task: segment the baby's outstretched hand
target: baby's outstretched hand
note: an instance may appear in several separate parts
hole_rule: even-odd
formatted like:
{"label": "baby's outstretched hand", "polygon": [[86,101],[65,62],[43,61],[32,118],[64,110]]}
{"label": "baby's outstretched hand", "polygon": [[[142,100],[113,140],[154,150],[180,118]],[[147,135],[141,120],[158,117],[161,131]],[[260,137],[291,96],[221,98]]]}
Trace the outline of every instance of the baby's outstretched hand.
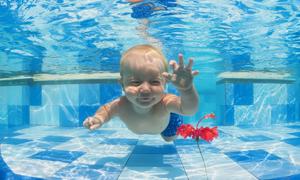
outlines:
{"label": "baby's outstretched hand", "polygon": [[163,75],[167,80],[172,82],[179,90],[186,90],[192,87],[193,83],[193,77],[200,73],[197,71],[192,71],[193,61],[194,60],[190,58],[187,66],[184,65],[183,59],[183,55],[181,54],[178,55],[179,61],[178,65],[176,62],[177,61],[171,60],[170,63],[169,63],[173,70],[173,73],[170,73],[164,72]]}
{"label": "baby's outstretched hand", "polygon": [[100,127],[102,124],[98,118],[93,117],[89,117],[85,119],[83,123],[83,126],[91,130],[94,130]]}

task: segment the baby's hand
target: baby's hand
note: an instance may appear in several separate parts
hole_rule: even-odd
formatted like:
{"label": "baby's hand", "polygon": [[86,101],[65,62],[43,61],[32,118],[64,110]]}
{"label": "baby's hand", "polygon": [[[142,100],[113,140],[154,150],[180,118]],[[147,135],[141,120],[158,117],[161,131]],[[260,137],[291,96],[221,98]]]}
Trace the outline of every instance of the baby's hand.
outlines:
{"label": "baby's hand", "polygon": [[192,87],[193,83],[193,76],[195,76],[200,73],[197,71],[192,71],[193,60],[189,58],[189,62],[187,66],[184,66],[183,59],[183,55],[181,54],[178,55],[179,61],[178,65],[176,62],[177,61],[171,60],[170,63],[169,63],[171,67],[172,65],[173,70],[173,74],[165,72],[164,71],[163,75],[167,80],[172,82],[176,88],[177,87],[180,90],[186,90]]}
{"label": "baby's hand", "polygon": [[89,117],[85,119],[83,123],[83,127],[84,126],[89,129],[92,130],[94,130],[100,127],[101,127],[102,123],[100,120],[100,119],[93,117]]}

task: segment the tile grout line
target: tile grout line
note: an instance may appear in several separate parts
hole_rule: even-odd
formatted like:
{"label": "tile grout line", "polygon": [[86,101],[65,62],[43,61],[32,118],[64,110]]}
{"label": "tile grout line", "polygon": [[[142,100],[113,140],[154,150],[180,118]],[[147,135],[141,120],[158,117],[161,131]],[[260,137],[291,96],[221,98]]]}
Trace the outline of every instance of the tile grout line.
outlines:
{"label": "tile grout line", "polygon": [[122,169],[122,170],[118,176],[117,178],[118,180],[120,176],[124,170],[127,165],[127,164],[133,153],[134,149],[138,143],[139,139],[138,140],[136,144],[135,144],[133,149],[132,150],[125,163]]}
{"label": "tile grout line", "polygon": [[174,147],[175,146],[178,157],[179,155],[180,163],[181,163],[185,174],[188,180],[189,180],[189,178],[187,174],[186,170],[181,159],[181,157],[177,150],[177,148],[174,143],[174,140],[173,143]]}

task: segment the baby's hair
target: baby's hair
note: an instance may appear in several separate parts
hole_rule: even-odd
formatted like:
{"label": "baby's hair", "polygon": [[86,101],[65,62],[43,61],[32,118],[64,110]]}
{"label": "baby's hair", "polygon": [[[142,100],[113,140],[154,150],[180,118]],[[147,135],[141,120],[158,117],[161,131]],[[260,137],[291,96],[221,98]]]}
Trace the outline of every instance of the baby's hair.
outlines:
{"label": "baby's hair", "polygon": [[121,68],[121,71],[124,64],[124,60],[127,55],[133,51],[137,51],[136,50],[140,51],[144,51],[144,54],[153,53],[153,52],[159,54],[157,55],[161,56],[164,67],[164,69],[167,73],[168,72],[168,68],[167,61],[161,50],[151,45],[145,44],[141,44],[143,45],[137,45],[130,48],[126,51],[123,54],[121,58],[120,64]]}

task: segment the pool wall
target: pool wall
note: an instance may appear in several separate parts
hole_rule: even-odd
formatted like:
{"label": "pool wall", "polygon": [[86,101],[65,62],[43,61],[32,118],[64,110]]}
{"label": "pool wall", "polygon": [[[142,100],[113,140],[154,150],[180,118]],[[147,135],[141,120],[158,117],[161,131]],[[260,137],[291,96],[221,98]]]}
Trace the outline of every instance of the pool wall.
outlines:
{"label": "pool wall", "polygon": [[219,114],[221,117],[219,123],[223,125],[248,126],[254,126],[259,127],[268,126],[272,124],[287,123],[296,122],[299,118],[299,96],[297,99],[297,88],[299,88],[297,84],[281,83],[266,83],[238,82],[236,83],[222,83],[217,86],[219,103]]}
{"label": "pool wall", "polygon": [[[88,116],[93,115],[99,106],[116,98],[122,94],[120,85],[116,83],[104,83],[96,84],[74,84],[42,85],[37,84],[33,85],[0,86],[0,124],[11,126],[36,125],[45,125],[65,127],[76,127],[81,126],[84,119]],[[195,84],[200,96],[200,103],[199,110],[194,117],[185,117],[185,122],[194,122],[206,113],[217,112],[217,120],[211,120],[214,124],[219,125],[252,126],[268,126],[272,124],[283,123],[287,123],[299,121],[299,113],[300,109],[299,102],[299,83],[255,83],[251,82],[243,83],[237,82],[216,84],[214,79],[210,76],[209,80],[202,77],[195,78]],[[125,126],[119,121],[113,121],[104,127]],[[173,93],[177,93],[174,87],[169,84],[168,92]]]}
{"label": "pool wall", "polygon": [[112,83],[104,83],[100,84],[76,84],[54,85],[36,85],[30,86],[26,85],[18,86],[0,86],[1,95],[0,96],[1,109],[0,116],[0,124],[12,126],[27,125],[48,125],[65,127],[66,126],[81,126],[82,122],[84,118],[94,113],[100,105],[105,103],[121,95],[121,88],[118,84]]}

